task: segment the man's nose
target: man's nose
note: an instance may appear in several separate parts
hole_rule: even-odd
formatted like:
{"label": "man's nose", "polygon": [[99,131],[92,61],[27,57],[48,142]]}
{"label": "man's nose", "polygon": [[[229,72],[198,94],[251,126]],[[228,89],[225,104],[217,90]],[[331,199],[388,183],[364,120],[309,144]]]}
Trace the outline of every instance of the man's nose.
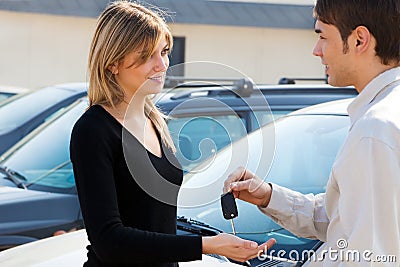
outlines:
{"label": "man's nose", "polygon": [[313,51],[312,52],[314,56],[316,56],[321,57],[322,55],[322,51],[319,41],[315,44]]}

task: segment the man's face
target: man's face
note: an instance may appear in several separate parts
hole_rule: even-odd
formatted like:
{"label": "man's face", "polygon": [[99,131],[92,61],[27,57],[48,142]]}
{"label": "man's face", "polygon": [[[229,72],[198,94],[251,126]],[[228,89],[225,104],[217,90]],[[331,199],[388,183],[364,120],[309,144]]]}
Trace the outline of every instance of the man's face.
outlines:
{"label": "man's face", "polygon": [[[335,86],[345,86],[354,85],[354,79],[356,71],[352,49],[345,47],[339,31],[337,27],[322,22],[317,20],[315,26],[315,31],[318,35],[318,40],[313,50],[313,54],[321,58],[321,62],[325,67],[325,72],[328,76],[328,84]],[[348,37],[352,39],[352,36]]]}

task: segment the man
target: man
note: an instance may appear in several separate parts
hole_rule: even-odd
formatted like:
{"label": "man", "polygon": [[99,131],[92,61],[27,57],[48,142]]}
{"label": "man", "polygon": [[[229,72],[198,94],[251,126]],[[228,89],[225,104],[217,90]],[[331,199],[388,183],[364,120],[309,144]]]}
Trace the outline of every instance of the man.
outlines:
{"label": "man", "polygon": [[225,182],[224,191],[233,191],[237,198],[258,205],[259,209],[278,223],[298,236],[319,239],[326,242],[326,248],[358,253],[361,257],[330,257],[326,254],[323,263],[326,266],[350,265],[373,266],[384,256],[392,255],[396,262],[386,263],[387,266],[400,266],[400,260],[400,25],[400,0],[317,0],[314,12],[316,19],[315,30],[319,38],[312,53],[319,57],[325,66],[329,84],[336,86],[355,86],[359,94],[349,106],[348,111],[351,121],[351,126],[348,136],[333,165],[325,193],[316,195],[304,195],[276,185],[264,182],[249,171],[241,167],[231,174]]}

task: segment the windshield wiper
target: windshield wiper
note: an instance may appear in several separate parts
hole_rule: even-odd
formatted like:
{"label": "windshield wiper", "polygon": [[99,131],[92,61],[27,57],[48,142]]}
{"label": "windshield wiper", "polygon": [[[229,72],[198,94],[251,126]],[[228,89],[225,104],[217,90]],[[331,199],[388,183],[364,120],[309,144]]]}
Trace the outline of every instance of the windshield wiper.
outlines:
{"label": "windshield wiper", "polygon": [[26,187],[30,187],[31,185],[36,183],[42,179],[62,168],[66,166],[72,162],[69,159],[56,166],[52,169],[48,171],[42,175],[32,181],[26,185]]}
{"label": "windshield wiper", "polygon": [[177,219],[177,229],[199,235],[204,236],[213,236],[223,232],[224,231],[222,231],[207,224],[190,218],[187,218],[183,216],[178,216]]}
{"label": "windshield wiper", "polygon": [[27,179],[21,174],[8,168],[9,167],[0,167],[0,173],[2,173],[6,175],[5,179],[7,179],[13,182],[16,186],[20,188],[27,189],[26,185],[22,182],[19,180],[27,181]]}

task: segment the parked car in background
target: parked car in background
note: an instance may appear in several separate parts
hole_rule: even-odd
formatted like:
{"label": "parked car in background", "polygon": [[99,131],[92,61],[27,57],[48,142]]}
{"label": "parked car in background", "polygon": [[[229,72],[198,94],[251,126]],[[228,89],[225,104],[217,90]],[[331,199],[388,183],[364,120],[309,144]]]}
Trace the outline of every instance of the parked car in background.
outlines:
{"label": "parked car in background", "polygon": [[[172,89],[159,94],[155,102],[163,112],[172,118],[168,121],[168,126],[177,149],[177,157],[185,171],[189,171],[195,166],[206,159],[213,156],[219,150],[249,133],[270,122],[293,111],[312,105],[329,101],[354,97],[359,93],[352,87],[333,87],[327,84],[294,84],[297,79],[286,78],[278,85],[256,85],[247,79],[237,79],[232,84],[212,85],[199,82],[193,83],[184,83]],[[209,78],[201,81],[210,82]]]}
{"label": "parked car in background", "polygon": [[17,87],[11,86],[0,85],[0,102],[1,102],[17,94],[26,93],[29,89],[21,87]]}
{"label": "parked car in background", "polygon": [[42,123],[54,113],[67,106],[79,98],[87,94],[87,85],[84,83],[67,83],[43,88],[41,89],[30,91],[24,94],[19,94],[12,97],[1,103],[0,104],[0,155]]}
{"label": "parked car in background", "polygon": [[83,227],[79,214],[80,209],[77,197],[73,194],[65,194],[23,189],[5,186],[0,186],[0,251],[19,245],[34,241],[43,238],[64,233],[64,230],[76,230]]}

